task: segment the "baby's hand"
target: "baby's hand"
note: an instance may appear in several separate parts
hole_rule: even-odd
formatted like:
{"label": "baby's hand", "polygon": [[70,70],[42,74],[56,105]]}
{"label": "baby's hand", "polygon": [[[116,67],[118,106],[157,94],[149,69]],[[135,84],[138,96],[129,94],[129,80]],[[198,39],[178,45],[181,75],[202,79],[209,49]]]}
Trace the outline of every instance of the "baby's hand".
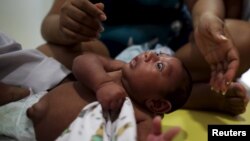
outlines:
{"label": "baby's hand", "polygon": [[101,85],[96,92],[97,99],[100,103],[101,104],[103,109],[106,110],[116,110],[120,109],[125,99],[126,95],[124,88],[114,82],[110,81],[112,82],[107,82]]}
{"label": "baby's hand", "polygon": [[147,141],[172,141],[173,138],[180,132],[180,128],[176,127],[169,129],[167,132],[163,133],[162,134],[161,127],[161,118],[157,116],[157,117],[154,118],[152,124],[152,130],[149,134],[147,138]]}

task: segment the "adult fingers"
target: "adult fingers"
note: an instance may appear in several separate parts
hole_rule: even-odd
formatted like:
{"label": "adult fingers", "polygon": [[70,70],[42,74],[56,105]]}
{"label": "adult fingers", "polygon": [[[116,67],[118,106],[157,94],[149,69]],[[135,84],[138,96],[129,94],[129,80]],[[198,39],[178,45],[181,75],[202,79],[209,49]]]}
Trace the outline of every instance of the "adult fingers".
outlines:
{"label": "adult fingers", "polygon": [[233,80],[235,77],[238,70],[239,65],[240,61],[237,53],[236,50],[234,51],[230,51],[228,55],[228,67],[225,73],[224,80],[225,78],[226,84],[228,84],[233,81]]}
{"label": "adult fingers", "polygon": [[104,4],[102,3],[97,3],[93,5],[97,6],[96,7],[103,11],[104,9]]}
{"label": "adult fingers", "polygon": [[90,15],[102,21],[105,20],[107,20],[105,19],[107,18],[102,16],[106,14],[105,13],[95,5],[89,1],[87,0],[76,0],[72,1],[72,4],[77,7],[83,11],[87,12]]}
{"label": "adult fingers", "polygon": [[83,36],[80,34],[74,32],[68,29],[63,27],[61,30],[62,30],[62,31],[68,38],[73,39],[79,41],[89,41],[94,39],[84,36]]}
{"label": "adult fingers", "polygon": [[81,39],[85,39],[90,40],[94,38],[98,37],[97,32],[92,29],[86,26],[81,25],[73,20],[69,18],[67,19],[63,22],[61,22],[61,27],[63,32],[67,34],[70,38]]}
{"label": "adult fingers", "polygon": [[[69,17],[76,22],[79,22],[77,23],[82,24],[91,28],[95,31],[98,32],[99,30],[99,32],[103,30],[102,28],[103,28],[100,22],[100,21],[95,18],[91,17],[90,15],[83,11],[82,11],[79,9],[73,6],[71,6],[71,7],[64,10],[63,8],[62,11],[62,12],[65,11],[64,13],[67,13],[67,16]],[[67,9],[67,12],[66,11]]]}

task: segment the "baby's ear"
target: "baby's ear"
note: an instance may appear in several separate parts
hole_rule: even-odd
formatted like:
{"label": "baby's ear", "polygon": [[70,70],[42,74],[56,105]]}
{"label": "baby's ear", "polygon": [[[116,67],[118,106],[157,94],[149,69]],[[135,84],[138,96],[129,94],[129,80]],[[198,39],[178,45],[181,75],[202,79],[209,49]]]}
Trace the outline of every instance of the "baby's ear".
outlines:
{"label": "baby's ear", "polygon": [[157,114],[162,114],[167,113],[171,110],[172,106],[170,102],[168,100],[162,99],[150,99],[146,100],[145,104],[148,109],[152,112],[156,113]]}

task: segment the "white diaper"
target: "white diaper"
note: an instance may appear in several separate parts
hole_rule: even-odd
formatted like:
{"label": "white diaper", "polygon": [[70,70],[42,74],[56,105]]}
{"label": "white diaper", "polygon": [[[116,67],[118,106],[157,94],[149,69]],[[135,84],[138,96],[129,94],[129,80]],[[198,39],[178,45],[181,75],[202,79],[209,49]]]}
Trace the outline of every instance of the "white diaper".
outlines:
{"label": "white diaper", "polygon": [[129,98],[126,98],[126,99],[122,107],[118,117],[115,121],[112,122],[110,118],[111,113],[103,112],[101,106],[98,102],[94,102],[88,105],[82,110],[78,116],[72,123],[69,127],[69,128],[64,131],[62,135],[57,138],[57,141],[136,141],[137,136],[136,123],[132,103]]}
{"label": "white diaper", "polygon": [[28,108],[32,106],[34,103],[38,102],[39,99],[47,93],[46,91],[40,92],[34,95],[32,91],[31,91],[29,96],[23,99],[16,102],[12,102],[3,106],[0,106],[0,123],[1,121],[0,130],[0,135],[3,135],[8,137],[13,138],[19,141],[35,141],[35,135],[33,125],[31,120],[26,116],[26,112]]}

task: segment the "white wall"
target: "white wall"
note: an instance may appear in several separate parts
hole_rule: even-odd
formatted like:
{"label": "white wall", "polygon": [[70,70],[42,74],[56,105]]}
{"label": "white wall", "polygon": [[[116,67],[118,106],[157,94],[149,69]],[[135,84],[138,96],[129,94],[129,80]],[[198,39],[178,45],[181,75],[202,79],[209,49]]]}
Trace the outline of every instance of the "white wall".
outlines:
{"label": "white wall", "polygon": [[43,19],[51,7],[53,0],[0,0],[0,32],[4,32],[5,33],[14,39],[18,42],[22,44],[23,48],[34,48],[43,43],[44,43],[44,41],[41,35],[40,29],[41,25],[41,23]]}

